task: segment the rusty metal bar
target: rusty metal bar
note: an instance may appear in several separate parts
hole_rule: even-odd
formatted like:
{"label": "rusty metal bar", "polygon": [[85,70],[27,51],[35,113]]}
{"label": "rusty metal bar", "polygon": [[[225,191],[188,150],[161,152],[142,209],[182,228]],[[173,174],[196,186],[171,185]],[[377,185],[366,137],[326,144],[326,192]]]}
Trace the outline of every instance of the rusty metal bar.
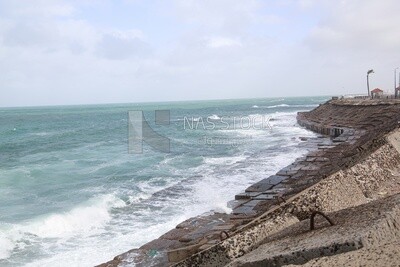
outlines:
{"label": "rusty metal bar", "polygon": [[[222,241],[228,238],[229,238],[229,234],[225,231],[221,231],[220,236],[220,240]],[[225,236],[223,236],[224,233]]]}
{"label": "rusty metal bar", "polygon": [[286,200],[281,196],[276,196],[275,199],[277,200],[277,204],[286,203]]}
{"label": "rusty metal bar", "polygon": [[313,211],[310,217],[310,230],[314,230],[315,229],[315,225],[314,220],[315,216],[318,214],[325,218],[330,224],[332,226],[334,225],[333,221],[325,214],[323,212],[319,211]]}

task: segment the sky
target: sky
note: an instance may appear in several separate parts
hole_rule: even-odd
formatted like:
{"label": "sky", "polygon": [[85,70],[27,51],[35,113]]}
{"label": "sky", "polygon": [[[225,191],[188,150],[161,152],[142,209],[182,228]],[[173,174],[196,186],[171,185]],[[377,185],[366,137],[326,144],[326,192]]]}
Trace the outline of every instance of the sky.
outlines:
{"label": "sky", "polygon": [[118,1],[98,0],[0,0],[0,107],[29,106],[170,101],[326,95],[337,95],[366,93],[366,72],[371,68],[376,72],[370,75],[371,89],[378,87],[387,92],[394,92],[394,69],[400,66],[400,0],[221,0],[124,0]]}

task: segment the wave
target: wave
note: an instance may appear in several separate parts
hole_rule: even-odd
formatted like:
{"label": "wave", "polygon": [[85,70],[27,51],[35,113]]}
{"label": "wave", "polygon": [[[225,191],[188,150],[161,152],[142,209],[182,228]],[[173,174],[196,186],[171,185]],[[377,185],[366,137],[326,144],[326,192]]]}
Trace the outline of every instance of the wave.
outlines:
{"label": "wave", "polygon": [[238,156],[234,157],[220,157],[216,158],[208,157],[204,158],[204,162],[205,164],[214,165],[232,165],[241,161],[247,160],[245,159],[248,157],[242,156]]}
{"label": "wave", "polygon": [[4,233],[0,232],[0,260],[8,258],[11,254],[12,250],[13,250],[15,245],[12,239],[11,239]]}
{"label": "wave", "polygon": [[278,102],[285,101],[285,99],[284,98],[280,98],[278,99],[270,99],[269,102]]}
{"label": "wave", "polygon": [[288,104],[278,104],[280,105],[267,106],[267,108],[270,108],[268,109],[273,108],[285,107],[289,107],[289,105]]}
{"label": "wave", "polygon": [[319,105],[315,104],[303,104],[305,105],[300,104],[296,104],[292,105],[288,104],[281,104],[277,105],[267,106],[265,107],[269,109],[276,108],[281,108],[285,107],[296,108],[303,108],[316,107]]}
{"label": "wave", "polygon": [[215,120],[220,120],[221,119],[218,115],[214,114],[210,116],[208,116],[208,119]]}
{"label": "wave", "polygon": [[23,232],[24,232],[36,235],[40,237],[48,238],[55,237],[63,237],[75,234],[78,232],[83,233],[91,233],[93,230],[98,229],[105,225],[111,218],[110,211],[111,208],[117,208],[125,206],[125,202],[111,194],[91,198],[88,202],[71,210],[70,211],[56,214],[48,215],[42,218],[39,218],[28,224],[22,227]]}
{"label": "wave", "polygon": [[[305,151],[302,149],[291,150],[284,151],[274,150],[273,155],[268,150],[259,154],[239,155],[231,157],[222,157],[218,158],[209,157],[204,159],[203,179],[196,180],[192,187],[193,193],[191,196],[194,200],[192,204],[187,206],[187,215],[197,215],[201,212],[206,212],[210,210],[228,213],[232,210],[226,203],[232,199],[232,193],[238,193],[248,186],[262,179],[261,177],[267,177],[274,174],[279,169],[289,164],[296,158],[303,155]],[[242,160],[244,164],[240,165]]]}
{"label": "wave", "polygon": [[8,258],[13,250],[18,247],[24,246],[27,240],[47,238],[67,238],[75,236],[79,237],[92,235],[99,231],[103,232],[105,224],[111,220],[111,209],[123,207],[127,204],[123,201],[112,194],[109,194],[101,196],[95,197],[89,200],[85,203],[66,212],[52,214],[39,217],[25,223],[16,225],[9,225],[0,230],[0,259],[4,259]]}
{"label": "wave", "polygon": [[306,104],[302,105],[291,105],[291,107],[297,107],[301,108],[306,107],[316,107],[320,104]]}
{"label": "wave", "polygon": [[252,108],[258,108],[260,106],[254,105],[253,104]]}

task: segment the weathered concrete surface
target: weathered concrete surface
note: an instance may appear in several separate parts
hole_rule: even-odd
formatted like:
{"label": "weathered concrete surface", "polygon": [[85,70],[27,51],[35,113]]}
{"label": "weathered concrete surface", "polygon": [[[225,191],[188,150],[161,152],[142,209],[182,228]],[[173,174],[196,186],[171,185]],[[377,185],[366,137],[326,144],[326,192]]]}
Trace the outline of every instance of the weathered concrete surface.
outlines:
{"label": "weathered concrete surface", "polygon": [[[328,216],[332,218],[335,224],[334,226],[330,226],[320,217],[317,223],[317,230],[310,231],[309,221],[305,220],[287,228],[280,232],[267,238],[263,245],[226,266],[235,267],[257,267],[280,266],[291,264],[302,264],[312,259],[343,253],[363,248],[378,248],[384,244],[398,241],[400,237],[400,193],[396,195],[351,208],[331,213]],[[400,264],[400,253],[397,253],[390,258],[392,263]],[[330,266],[348,266],[347,264],[339,265],[337,263]]]}
{"label": "weathered concrete surface", "polygon": [[[354,251],[336,255],[323,257],[312,260],[302,265],[302,267],[330,267],[335,266],[358,267],[362,266],[365,267],[400,267],[400,241],[396,241],[390,243],[384,244],[378,247],[364,248]],[[287,265],[287,267],[297,267],[300,265]]]}
{"label": "weathered concrete surface", "polygon": [[[317,210],[326,212],[330,212],[367,203],[375,195],[375,198],[380,197],[375,194],[382,190],[386,190],[400,182],[399,176],[397,172],[400,165],[400,155],[394,147],[390,144],[386,144],[375,151],[368,157],[352,167],[347,169],[341,170],[331,175],[317,184],[305,190],[301,193],[294,197],[293,200],[282,208],[287,212],[295,215],[301,219],[308,218],[311,210]],[[386,186],[389,188],[381,188]]]}
{"label": "weathered concrete surface", "polygon": [[231,261],[231,260],[244,254],[252,249],[254,244],[258,244],[268,236],[281,230],[299,221],[297,219],[289,214],[283,216],[267,217],[265,223],[259,224],[252,228],[246,231],[242,231],[233,237],[226,240],[206,250],[206,253],[199,253],[194,255],[190,258],[179,263],[174,266],[223,266]]}

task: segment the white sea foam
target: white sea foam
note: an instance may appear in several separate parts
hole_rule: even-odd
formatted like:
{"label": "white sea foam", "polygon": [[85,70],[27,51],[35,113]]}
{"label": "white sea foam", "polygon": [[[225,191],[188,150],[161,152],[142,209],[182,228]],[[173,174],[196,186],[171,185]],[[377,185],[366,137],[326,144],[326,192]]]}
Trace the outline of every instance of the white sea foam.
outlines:
{"label": "white sea foam", "polygon": [[151,197],[151,194],[147,193],[138,193],[134,195],[130,195],[128,198],[128,204],[137,203],[144,200],[149,199],[147,198]]}
{"label": "white sea foam", "polygon": [[213,120],[220,120],[221,119],[218,115],[214,114],[210,116],[208,116],[208,119]]}
{"label": "white sea foam", "polygon": [[39,136],[47,136],[52,135],[55,133],[47,132],[40,132],[36,133],[32,133],[32,135]]}
{"label": "white sea foam", "polygon": [[0,231],[0,260],[8,258],[11,254],[11,251],[14,249],[15,245],[15,244],[12,239],[5,234],[4,232]]}
{"label": "white sea foam", "polygon": [[204,163],[206,164],[217,165],[232,165],[240,161],[242,161],[246,159],[248,157],[244,156],[237,156],[235,157],[217,157],[219,158],[211,157],[207,157],[204,159]]}
{"label": "white sea foam", "polygon": [[[253,128],[248,129],[244,129],[238,128],[240,129],[220,130],[217,131],[225,134],[229,134],[233,136],[233,137],[237,137],[240,139],[231,139],[231,143],[234,144],[234,142],[241,143],[243,143],[247,141],[246,139],[241,139],[239,138],[246,137],[251,138],[259,136],[263,136],[267,134],[268,132],[268,130],[264,129],[251,129]],[[230,144],[229,142],[226,143]]]}
{"label": "white sea foam", "polygon": [[253,105],[252,108],[258,108],[260,106],[256,105]]}
{"label": "white sea foam", "polygon": [[74,130],[68,129],[66,130],[52,131],[34,132],[29,133],[29,135],[36,136],[44,137],[44,136],[48,137],[57,135],[61,135],[71,133],[77,132]]}
{"label": "white sea foam", "polygon": [[304,105],[292,105],[292,107],[307,108],[317,107],[319,105],[315,104],[306,104]]}
{"label": "white sea foam", "polygon": [[[271,119],[270,122],[277,123],[282,123],[282,121],[285,121],[296,122],[296,117],[297,111],[295,112],[277,112],[269,114],[267,115],[269,115]],[[273,120],[278,120],[278,122],[277,122]]]}
{"label": "white sea foam", "polygon": [[[140,223],[133,219],[130,222],[130,227],[131,231],[125,231],[124,234],[122,229],[114,229],[113,235],[99,236],[90,237],[83,239],[75,246],[68,249],[63,249],[62,246],[57,247],[57,251],[52,251],[48,254],[52,256],[46,258],[38,259],[33,262],[26,264],[25,267],[31,267],[54,266],[61,267],[80,266],[84,267],[97,265],[103,262],[107,262],[115,256],[147,242],[158,237],[174,227],[179,223],[186,219],[186,215],[181,214],[174,217],[170,217],[165,222],[159,223]],[[156,216],[156,214],[149,212],[148,217]],[[116,230],[120,231],[117,234]],[[48,249],[52,250],[53,248]]]}
{"label": "white sea foam", "polygon": [[272,99],[268,101],[270,102],[278,102],[285,101],[285,99],[283,98],[279,98],[281,99]]}
{"label": "white sea foam", "polygon": [[139,188],[141,193],[135,193],[135,196],[129,196],[130,200],[134,200],[134,202],[140,200],[148,199],[154,193],[160,191],[173,185],[177,183],[174,179],[173,177],[154,177],[150,179],[150,180],[138,182],[134,184]]}
{"label": "white sea foam", "polygon": [[202,120],[202,117],[193,117],[192,121],[194,122],[198,122],[198,121]]}
{"label": "white sea foam", "polygon": [[266,107],[270,109],[273,108],[285,107],[289,107],[289,105],[288,104],[281,104],[277,105],[268,106]]}
{"label": "white sea foam", "polygon": [[262,135],[270,128],[269,125],[270,125],[269,121],[271,117],[270,114],[261,114],[258,113],[254,114],[250,114],[246,116],[242,117],[235,117],[231,123],[231,129],[222,129],[218,130],[218,132],[230,134],[235,134],[248,136],[257,135]]}
{"label": "white sea foam", "polygon": [[226,182],[226,177],[218,179],[215,177],[208,177],[205,179],[197,182],[193,187],[193,191],[195,203],[192,204],[192,207],[186,211],[186,215],[195,216],[205,212],[209,212],[211,210],[215,211],[215,212],[230,213],[231,209],[227,206],[227,202],[232,196],[232,189],[235,189],[235,186]]}
{"label": "white sea foam", "polygon": [[[0,260],[9,258],[13,249],[21,250],[29,244],[41,244],[41,249],[53,254],[53,250],[63,246],[72,238],[85,238],[89,240],[92,236],[96,236],[106,232],[105,227],[107,223],[111,220],[111,216],[110,212],[112,208],[117,208],[126,206],[125,202],[111,194],[95,197],[69,211],[46,215],[36,218],[24,223],[4,226],[0,227]],[[64,266],[71,266],[71,262],[75,256],[81,254],[77,251],[70,251],[63,249],[63,253],[69,255],[63,259],[64,261]],[[52,245],[41,241],[48,238],[57,239],[58,241]],[[43,266],[40,261],[36,261],[29,266]],[[97,263],[97,259],[92,259],[92,264]],[[62,266],[59,264],[54,262],[53,266]],[[81,263],[72,265],[77,266],[85,265]],[[93,257],[87,253],[85,257]],[[90,246],[86,249],[95,249]],[[59,255],[54,255],[55,258],[59,258]],[[46,259],[45,262],[51,259]]]}
{"label": "white sea foam", "polygon": [[[228,200],[232,200],[233,194],[241,192],[250,185],[270,175],[272,175],[281,168],[291,163],[296,158],[304,154],[305,150],[299,149],[288,154],[286,153],[275,153],[266,158],[262,157],[261,158],[251,157],[253,162],[247,162],[246,166],[242,169],[237,169],[233,172],[227,171],[221,171],[217,172],[212,167],[215,163],[227,161],[224,157],[220,159],[210,158],[206,159],[203,168],[204,179],[197,180],[192,186],[193,190],[192,201],[186,205],[186,216],[195,216],[201,213],[211,210],[228,213],[232,210],[227,205]],[[246,160],[244,156],[238,156],[234,158]]]}
{"label": "white sea foam", "polygon": [[78,234],[81,235],[92,234],[103,227],[111,218],[110,209],[125,206],[125,202],[111,194],[103,195],[104,196],[95,197],[69,211],[47,215],[32,220],[32,221],[16,227],[20,232],[32,234],[42,238],[47,238],[66,237]]}
{"label": "white sea foam", "polygon": [[262,108],[272,109],[275,108],[283,108],[287,107],[294,108],[311,108],[319,106],[315,104],[303,104],[305,105],[299,104],[277,104],[279,105],[266,106],[262,106]]}

